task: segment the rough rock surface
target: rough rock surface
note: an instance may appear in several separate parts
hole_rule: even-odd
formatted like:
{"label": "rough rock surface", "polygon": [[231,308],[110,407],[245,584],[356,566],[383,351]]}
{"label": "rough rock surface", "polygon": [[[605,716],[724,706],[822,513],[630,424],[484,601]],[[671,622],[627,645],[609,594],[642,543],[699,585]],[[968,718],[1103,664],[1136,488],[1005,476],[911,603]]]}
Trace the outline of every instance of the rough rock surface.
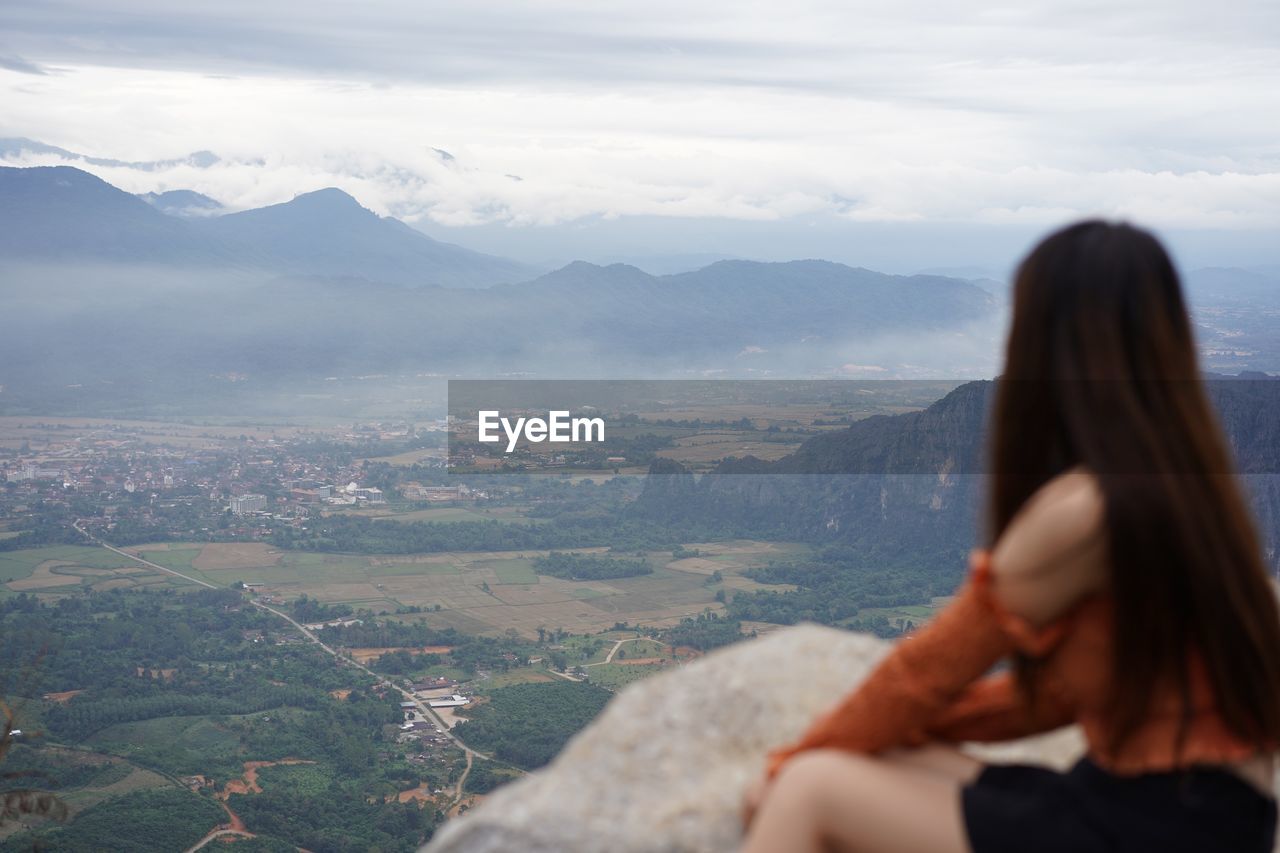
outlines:
{"label": "rough rock surface", "polygon": [[[737,849],[740,839],[739,810],[742,792],[761,770],[765,752],[798,736],[811,720],[857,684],[890,646],[874,637],[804,624],[715,652],[684,668],[636,683],[620,693],[594,723],[574,738],[550,766],[496,791],[470,814],[446,824],[422,853],[597,853],[684,853],[688,851],[728,853]],[[966,747],[983,760],[1035,762],[1061,768],[1071,765],[1084,749],[1078,730],[1072,729],[992,747]]]}
{"label": "rough rock surface", "polygon": [[[871,636],[807,625],[778,631],[713,653],[688,666],[635,684],[620,693],[593,724],[574,738],[550,766],[494,793],[469,814],[446,825],[425,850],[434,853],[464,853],[606,851],[621,853],[735,850],[740,839],[739,808],[742,790],[760,771],[765,751],[797,737],[811,719],[856,685],[889,646]],[[982,752],[1002,760],[1035,760],[1058,766],[1069,765],[1082,749],[1077,733],[1069,731]]]}

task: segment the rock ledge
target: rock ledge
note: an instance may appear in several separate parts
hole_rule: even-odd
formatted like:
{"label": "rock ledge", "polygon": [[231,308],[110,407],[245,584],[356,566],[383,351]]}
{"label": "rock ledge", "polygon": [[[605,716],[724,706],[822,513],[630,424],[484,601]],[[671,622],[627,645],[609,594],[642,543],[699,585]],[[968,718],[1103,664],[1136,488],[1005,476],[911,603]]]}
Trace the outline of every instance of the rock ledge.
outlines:
{"label": "rock ledge", "polygon": [[[890,646],[871,636],[804,624],[720,650],[685,667],[642,681],[622,691],[593,724],[575,737],[549,767],[496,791],[471,813],[444,826],[424,851],[431,853],[564,853],[608,850],[617,853],[671,853],[675,851],[735,851],[740,840],[739,808],[742,789],[760,772],[765,752],[798,736],[811,720],[857,684]],[[1000,760],[1030,760],[1067,767],[1082,750],[1077,732],[1067,731],[981,751],[984,757]]]}

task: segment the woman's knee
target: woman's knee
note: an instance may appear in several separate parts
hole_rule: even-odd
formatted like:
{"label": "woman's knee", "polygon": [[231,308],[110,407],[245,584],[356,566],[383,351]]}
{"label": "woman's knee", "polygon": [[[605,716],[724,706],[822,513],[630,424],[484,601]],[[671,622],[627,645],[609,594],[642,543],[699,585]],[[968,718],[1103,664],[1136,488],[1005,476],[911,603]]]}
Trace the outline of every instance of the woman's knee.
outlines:
{"label": "woman's knee", "polygon": [[774,784],[775,789],[770,796],[785,790],[789,795],[802,798],[815,806],[821,804],[827,796],[847,792],[856,787],[860,778],[869,778],[874,772],[877,759],[861,754],[832,749],[816,749],[801,753],[790,760],[783,766]]}

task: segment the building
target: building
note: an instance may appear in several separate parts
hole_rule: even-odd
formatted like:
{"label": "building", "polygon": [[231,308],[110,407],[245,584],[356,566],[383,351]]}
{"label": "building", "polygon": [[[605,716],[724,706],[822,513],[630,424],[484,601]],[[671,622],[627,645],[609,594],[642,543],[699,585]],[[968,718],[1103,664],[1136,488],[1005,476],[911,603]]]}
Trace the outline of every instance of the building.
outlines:
{"label": "building", "polygon": [[364,624],[361,619],[351,618],[335,619],[324,622],[304,624],[304,628],[311,631],[317,631],[333,627],[347,627]]}
{"label": "building", "polygon": [[62,469],[38,467],[31,463],[24,463],[20,469],[8,472],[5,479],[9,482],[21,482],[42,479],[63,479],[65,473]]}
{"label": "building", "polygon": [[427,700],[429,707],[434,708],[461,707],[466,705],[470,702],[469,698],[458,694],[454,694],[450,696]]}
{"label": "building", "polygon": [[235,515],[243,515],[266,510],[269,501],[266,496],[259,494],[248,494],[231,497],[230,508]]}
{"label": "building", "polygon": [[457,686],[457,682],[444,676],[438,676],[425,678],[412,685],[412,689],[416,692],[445,689],[451,690]]}
{"label": "building", "polygon": [[470,498],[470,491],[465,485],[453,486],[424,486],[416,484],[411,484],[402,489],[402,493],[408,500],[429,501],[449,501],[464,500]]}

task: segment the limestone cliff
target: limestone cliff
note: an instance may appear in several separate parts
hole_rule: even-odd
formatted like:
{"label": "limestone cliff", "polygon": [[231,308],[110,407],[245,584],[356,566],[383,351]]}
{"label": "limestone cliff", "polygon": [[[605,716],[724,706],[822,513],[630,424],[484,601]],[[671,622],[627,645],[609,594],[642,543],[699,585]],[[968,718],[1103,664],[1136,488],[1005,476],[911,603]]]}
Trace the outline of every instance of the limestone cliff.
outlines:
{"label": "limestone cliff", "polygon": [[[921,412],[873,417],[810,439],[790,455],[771,463],[755,459],[729,460],[695,482],[688,472],[668,459],[655,463],[636,511],[657,519],[678,518],[737,523],[778,538],[853,546],[871,566],[938,565],[940,572],[957,571],[949,580],[958,582],[965,552],[977,542],[984,491],[985,418],[995,383],[984,381],[964,384]],[[1215,379],[1209,382],[1210,397],[1242,471],[1273,569],[1280,569],[1280,379]]]}

